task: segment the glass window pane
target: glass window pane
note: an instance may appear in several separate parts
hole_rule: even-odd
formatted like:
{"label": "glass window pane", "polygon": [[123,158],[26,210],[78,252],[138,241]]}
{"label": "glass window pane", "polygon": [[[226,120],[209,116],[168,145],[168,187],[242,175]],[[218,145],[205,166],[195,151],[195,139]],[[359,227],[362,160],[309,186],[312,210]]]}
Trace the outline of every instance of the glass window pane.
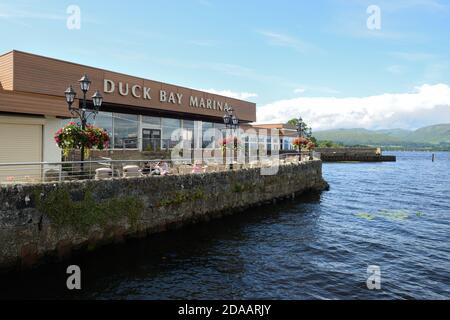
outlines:
{"label": "glass window pane", "polygon": [[162,118],[162,148],[165,149],[169,149],[174,147],[178,144],[179,138],[175,140],[172,140],[172,133],[176,130],[181,128],[181,119]]}
{"label": "glass window pane", "polygon": [[68,125],[68,123],[73,122],[77,123],[80,127],[81,125],[81,123],[79,118],[72,118],[70,119],[62,119],[61,121],[61,125],[62,127]]}
{"label": "glass window pane", "polygon": [[142,116],[142,122],[146,124],[154,125],[159,126],[161,125],[161,119],[160,117],[146,116]]}
{"label": "glass window pane", "polygon": [[111,140],[112,139],[113,127],[113,120],[112,113],[104,112],[99,112],[96,117],[94,125],[107,131],[110,136]]}
{"label": "glass window pane", "polygon": [[222,123],[214,123],[214,128],[215,128],[220,130],[225,129],[225,125]]}
{"label": "glass window pane", "polygon": [[213,123],[207,122],[202,122],[202,134],[203,140],[202,147],[205,148],[212,145],[214,141],[214,133],[210,131],[212,133],[208,135],[205,135],[207,131],[213,128]]}
{"label": "glass window pane", "polygon": [[162,118],[162,126],[167,127],[179,128],[181,127],[181,123],[180,119]]}
{"label": "glass window pane", "polygon": [[113,117],[114,137],[114,148],[119,149],[134,149],[138,148],[138,115],[133,115],[113,113]]}
{"label": "glass window pane", "polygon": [[193,130],[194,126],[194,121],[190,120],[183,120],[183,128],[192,128]]}

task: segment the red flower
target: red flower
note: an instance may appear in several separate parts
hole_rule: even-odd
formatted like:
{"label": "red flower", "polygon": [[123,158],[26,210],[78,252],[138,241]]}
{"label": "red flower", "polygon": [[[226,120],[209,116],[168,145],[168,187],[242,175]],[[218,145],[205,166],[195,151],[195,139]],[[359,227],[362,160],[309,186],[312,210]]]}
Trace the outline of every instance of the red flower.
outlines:
{"label": "red flower", "polygon": [[295,146],[305,146],[311,141],[303,137],[298,137],[300,138],[295,138],[292,143]]}

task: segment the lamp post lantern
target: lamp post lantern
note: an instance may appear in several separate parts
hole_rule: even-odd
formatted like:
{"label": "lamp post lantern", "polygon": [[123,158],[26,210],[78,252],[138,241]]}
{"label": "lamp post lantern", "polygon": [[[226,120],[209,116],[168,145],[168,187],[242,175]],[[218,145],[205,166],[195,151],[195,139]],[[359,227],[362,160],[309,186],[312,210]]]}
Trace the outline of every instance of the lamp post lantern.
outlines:
{"label": "lamp post lantern", "polygon": [[[91,82],[87,75],[85,73],[79,81],[80,88],[83,93],[83,98],[81,101],[81,106],[75,107],[73,105],[76,97],[76,93],[71,84],[65,92],[65,96],[68,108],[72,115],[80,120],[82,130],[85,130],[87,124],[90,117],[94,120],[103,102],[103,98],[98,89],[91,98],[92,99],[93,109],[90,111],[88,111],[87,100],[86,96],[90,88]],[[81,147],[81,172],[84,168],[83,160],[84,162],[84,154],[85,148],[83,144]]]}
{"label": "lamp post lantern", "polygon": [[223,117],[224,122],[226,129],[228,129],[231,122],[231,116],[227,108],[225,115]]}
{"label": "lamp post lantern", "polygon": [[239,125],[239,120],[236,115],[232,115],[231,122],[232,123],[232,127],[233,129],[237,129]]}

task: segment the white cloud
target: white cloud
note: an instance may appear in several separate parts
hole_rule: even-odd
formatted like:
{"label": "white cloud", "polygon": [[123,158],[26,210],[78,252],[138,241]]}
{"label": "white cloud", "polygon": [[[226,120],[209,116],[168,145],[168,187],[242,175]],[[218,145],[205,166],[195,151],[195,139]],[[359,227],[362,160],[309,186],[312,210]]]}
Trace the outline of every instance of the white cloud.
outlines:
{"label": "white cloud", "polygon": [[396,58],[404,60],[413,62],[426,61],[434,59],[437,57],[435,54],[420,52],[391,52],[390,55]]}
{"label": "white cloud", "polygon": [[298,88],[294,90],[294,93],[301,94],[305,92],[307,90],[304,88]]}
{"label": "white cloud", "polygon": [[213,47],[217,45],[217,43],[216,41],[208,40],[190,40],[186,42],[188,43],[188,44],[201,47]]}
{"label": "white cloud", "polygon": [[388,66],[386,69],[389,73],[397,75],[400,74],[404,73],[406,70],[407,69],[403,66],[397,65],[391,65],[392,66]]}
{"label": "white cloud", "polygon": [[433,85],[425,84],[415,88],[413,92],[392,94],[388,93],[374,96],[341,98],[327,97],[302,97],[278,101],[259,107],[257,113],[257,122],[271,122],[275,123],[284,122],[300,116],[316,130],[339,128],[365,128],[369,129],[394,128],[414,129],[422,126],[440,123],[450,123],[450,87],[446,84],[439,84]]}
{"label": "white cloud", "polygon": [[232,98],[243,100],[245,100],[258,97],[258,94],[254,93],[244,92],[235,92],[230,90],[226,90],[206,89],[197,89],[200,91],[208,92],[214,94],[216,94]]}
{"label": "white cloud", "polygon": [[296,50],[297,52],[304,53],[312,52],[319,53],[323,53],[323,50],[312,44],[301,40],[292,36],[284,34],[271,31],[258,31],[258,33],[262,35],[266,40],[269,45],[290,48]]}
{"label": "white cloud", "polygon": [[294,92],[296,94],[301,94],[307,92],[317,94],[324,94],[328,95],[333,94],[338,94],[341,92],[337,90],[332,88],[321,86],[320,86],[301,85],[301,86],[295,89]]}

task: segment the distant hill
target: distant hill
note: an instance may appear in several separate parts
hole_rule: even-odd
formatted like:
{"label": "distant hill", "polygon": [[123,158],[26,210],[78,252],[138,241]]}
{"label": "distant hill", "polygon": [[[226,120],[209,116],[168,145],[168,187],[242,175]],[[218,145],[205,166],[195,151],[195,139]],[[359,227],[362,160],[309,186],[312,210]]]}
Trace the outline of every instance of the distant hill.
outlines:
{"label": "distant hill", "polygon": [[450,124],[439,124],[421,128],[414,131],[401,129],[371,130],[358,128],[352,129],[341,129],[320,131],[314,132],[314,137],[318,140],[322,141],[327,140],[350,146],[355,145],[380,146],[387,148],[409,149],[425,148],[437,148],[450,149]]}

